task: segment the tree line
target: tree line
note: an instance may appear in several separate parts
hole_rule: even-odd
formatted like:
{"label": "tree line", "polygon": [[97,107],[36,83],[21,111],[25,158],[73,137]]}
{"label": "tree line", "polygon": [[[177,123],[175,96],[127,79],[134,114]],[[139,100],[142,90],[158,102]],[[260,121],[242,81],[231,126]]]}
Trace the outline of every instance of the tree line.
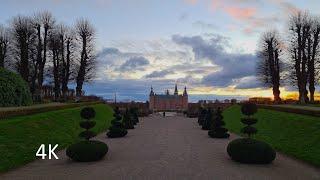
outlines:
{"label": "tree line", "polygon": [[42,101],[41,90],[44,84],[49,84],[53,85],[54,93],[54,100],[66,100],[66,94],[68,90],[68,84],[73,80],[76,85],[76,97],[82,96],[82,87],[85,82],[89,81],[94,77],[95,59],[95,46],[94,48],[95,29],[87,19],[79,19],[72,27],[58,22],[50,12],[44,11],[36,13],[32,16],[17,15],[11,19],[10,23],[5,26],[0,24],[0,67],[14,71],[21,75],[24,80],[28,82],[34,101]]}
{"label": "tree line", "polygon": [[262,34],[258,47],[258,54],[259,60],[257,66],[257,73],[261,81],[272,88],[275,102],[278,103],[281,101],[280,94],[280,84],[282,83],[294,86],[298,89],[299,97],[299,103],[303,104],[308,103],[314,103],[315,86],[319,82],[320,68],[320,50],[319,46],[320,36],[320,18],[312,15],[307,12],[298,12],[290,16],[288,23],[288,33],[286,38],[281,38],[280,33],[276,30],[268,30]]}

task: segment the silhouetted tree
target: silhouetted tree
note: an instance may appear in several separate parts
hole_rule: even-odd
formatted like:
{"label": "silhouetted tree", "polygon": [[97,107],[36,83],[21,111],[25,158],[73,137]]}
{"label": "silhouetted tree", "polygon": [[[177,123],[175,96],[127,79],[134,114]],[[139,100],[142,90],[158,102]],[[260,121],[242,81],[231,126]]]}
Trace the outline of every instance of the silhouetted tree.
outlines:
{"label": "silhouetted tree", "polygon": [[60,53],[60,42],[59,35],[57,31],[54,31],[50,33],[49,38],[49,48],[51,52],[52,60],[52,70],[54,86],[54,94],[55,100],[59,100],[58,99],[60,96],[61,89],[60,84],[61,86],[60,79],[60,63],[61,61],[59,57]]}
{"label": "silhouetted tree", "polygon": [[289,52],[292,61],[290,63],[294,70],[291,74],[293,74],[295,78],[293,79],[297,86],[299,91],[299,102],[303,104],[309,101],[308,95],[307,84],[309,84],[310,100],[313,101],[314,97],[315,86],[316,80],[315,80],[317,73],[316,74],[317,59],[319,55],[319,36],[320,30],[319,21],[310,15],[306,12],[299,12],[290,18],[289,24],[290,36]]}
{"label": "silhouetted tree", "polygon": [[60,71],[61,77],[61,84],[62,96],[64,100],[66,100],[68,88],[68,84],[71,79],[72,72],[74,68],[74,61],[72,60],[74,51],[74,40],[73,31],[69,28],[61,24],[60,28],[59,39],[60,37],[60,42],[61,62],[61,67]]}
{"label": "silhouetted tree", "polygon": [[5,62],[8,52],[9,38],[9,34],[7,30],[7,29],[0,25],[0,67],[4,68],[5,66]]}
{"label": "silhouetted tree", "polygon": [[[44,80],[44,68],[47,61],[47,54],[48,40],[50,32],[54,28],[55,20],[50,12],[46,11],[36,14],[39,19],[38,20],[41,27],[42,25],[42,29],[43,35],[42,33],[43,44],[41,49],[38,49],[43,51],[42,54],[43,58],[39,58],[39,63],[38,61],[39,67],[38,80],[39,88],[41,88]],[[39,47],[41,42],[39,39]]]}
{"label": "silhouetted tree", "polygon": [[31,18],[30,18],[26,16],[17,16],[13,18],[12,22],[12,26],[11,26],[13,42],[12,45],[15,57],[14,57],[16,61],[15,66],[16,69],[25,81],[29,82],[29,74],[30,70],[29,55],[31,43],[33,42],[35,33],[34,28],[33,29]]}
{"label": "silhouetted tree", "polygon": [[274,101],[277,103],[281,101],[280,94],[280,84],[281,62],[280,57],[282,50],[282,43],[279,36],[277,31],[267,31],[262,35],[260,44],[259,55],[259,60],[257,66],[257,72],[258,76],[262,82],[269,86],[273,88]]}
{"label": "silhouetted tree", "polygon": [[81,52],[77,75],[76,80],[76,94],[77,96],[81,96],[82,88],[84,82],[89,80],[93,77],[94,73],[94,64],[95,60],[94,53],[94,49],[93,44],[95,33],[93,26],[88,22],[90,21],[83,19],[78,20],[78,21],[76,25],[76,30],[77,38],[80,42],[81,46]]}
{"label": "silhouetted tree", "polygon": [[308,69],[308,78],[310,97],[310,101],[313,102],[314,102],[315,85],[317,81],[317,75],[319,75],[319,62],[320,64],[319,57],[319,50],[320,30],[320,22],[319,18],[316,18],[314,17],[311,22],[312,22],[311,33],[308,37],[307,47]]}

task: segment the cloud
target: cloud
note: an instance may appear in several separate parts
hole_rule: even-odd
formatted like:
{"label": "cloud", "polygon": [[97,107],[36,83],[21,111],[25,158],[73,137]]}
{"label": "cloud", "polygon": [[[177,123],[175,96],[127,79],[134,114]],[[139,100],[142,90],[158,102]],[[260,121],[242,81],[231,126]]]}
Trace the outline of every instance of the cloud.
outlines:
{"label": "cloud", "polygon": [[140,70],[144,68],[145,66],[150,64],[149,60],[141,56],[137,56],[139,57],[132,57],[123,63],[118,69],[118,70],[123,71],[127,71]]}
{"label": "cloud", "polygon": [[191,47],[194,54],[196,60],[200,61],[204,61],[209,60],[213,64],[218,66],[219,70],[213,72],[203,77],[202,82],[205,85],[219,87],[226,87],[231,85],[241,78],[248,76],[255,76],[255,65],[257,59],[255,55],[251,54],[230,53],[226,52],[224,44],[229,44],[228,38],[220,35],[216,35],[211,38],[207,40],[200,36],[192,36],[190,37],[186,36],[174,35],[172,38],[174,42],[175,42],[181,45],[185,45]]}
{"label": "cloud", "polygon": [[170,70],[163,70],[161,71],[154,71],[151,73],[146,75],[145,77],[148,78],[157,78],[161,77],[162,78],[169,74],[174,74],[174,72]]}
{"label": "cloud", "polygon": [[202,21],[195,21],[192,25],[195,27],[202,28],[200,29],[207,30],[216,30],[220,28],[214,24],[208,23],[206,23]]}
{"label": "cloud", "polygon": [[256,10],[257,12],[256,8],[248,7],[250,8],[233,7],[226,7],[225,10],[229,15],[235,19],[240,20],[245,20],[251,18],[256,15]]}
{"label": "cloud", "polygon": [[236,84],[235,89],[245,89],[260,88],[265,86],[260,82],[256,76],[246,76],[248,77],[244,77],[238,80],[237,85]]}

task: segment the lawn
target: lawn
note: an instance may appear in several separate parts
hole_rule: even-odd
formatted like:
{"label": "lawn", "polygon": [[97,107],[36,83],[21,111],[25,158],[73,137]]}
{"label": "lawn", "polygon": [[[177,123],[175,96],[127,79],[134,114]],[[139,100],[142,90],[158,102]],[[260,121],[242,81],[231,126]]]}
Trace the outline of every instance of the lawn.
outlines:
{"label": "lawn", "polygon": [[[264,141],[268,143],[278,151],[305,161],[317,166],[320,166],[320,118],[311,116],[301,115],[290,113],[276,111],[264,109],[259,109],[255,117],[258,118],[258,122],[255,126],[258,130],[258,132],[254,138]],[[240,110],[240,106],[234,105],[225,110],[223,114],[226,126],[230,131],[240,134],[240,129],[245,126],[240,122],[240,117],[242,117]]]}
{"label": "lawn", "polygon": [[[5,119],[0,121],[0,172],[3,172],[30,162],[36,159],[35,154],[41,144],[46,144],[46,149],[49,144],[59,144],[59,149],[63,149],[69,145],[79,140],[78,135],[82,130],[79,126],[79,121],[81,121],[80,114],[81,107],[75,108],[53,111],[26,116],[22,116]],[[112,116],[112,110],[109,106],[102,104],[98,104],[94,105],[90,105],[96,110],[96,115],[95,120],[97,124],[92,130],[96,132],[100,132],[105,131],[107,127],[109,127]]]}

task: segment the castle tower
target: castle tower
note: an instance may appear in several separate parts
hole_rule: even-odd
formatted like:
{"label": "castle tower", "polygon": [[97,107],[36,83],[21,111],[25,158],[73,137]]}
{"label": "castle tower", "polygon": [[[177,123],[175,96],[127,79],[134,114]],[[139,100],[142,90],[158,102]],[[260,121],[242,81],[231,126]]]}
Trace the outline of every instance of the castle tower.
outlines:
{"label": "castle tower", "polygon": [[188,95],[187,91],[186,86],[185,86],[183,94],[183,107],[184,109],[188,109]]}
{"label": "castle tower", "polygon": [[186,85],[184,89],[183,95],[185,96],[189,95],[187,94]]}
{"label": "castle tower", "polygon": [[174,95],[178,95],[177,83],[176,85],[175,83],[175,88]]}
{"label": "castle tower", "polygon": [[150,96],[153,96],[154,94],[153,87],[151,86]]}
{"label": "castle tower", "polygon": [[151,85],[151,90],[149,96],[149,109],[153,111],[153,110],[155,106],[155,94],[153,90],[153,88]]}
{"label": "castle tower", "polygon": [[166,95],[170,95],[168,88],[166,91]]}

